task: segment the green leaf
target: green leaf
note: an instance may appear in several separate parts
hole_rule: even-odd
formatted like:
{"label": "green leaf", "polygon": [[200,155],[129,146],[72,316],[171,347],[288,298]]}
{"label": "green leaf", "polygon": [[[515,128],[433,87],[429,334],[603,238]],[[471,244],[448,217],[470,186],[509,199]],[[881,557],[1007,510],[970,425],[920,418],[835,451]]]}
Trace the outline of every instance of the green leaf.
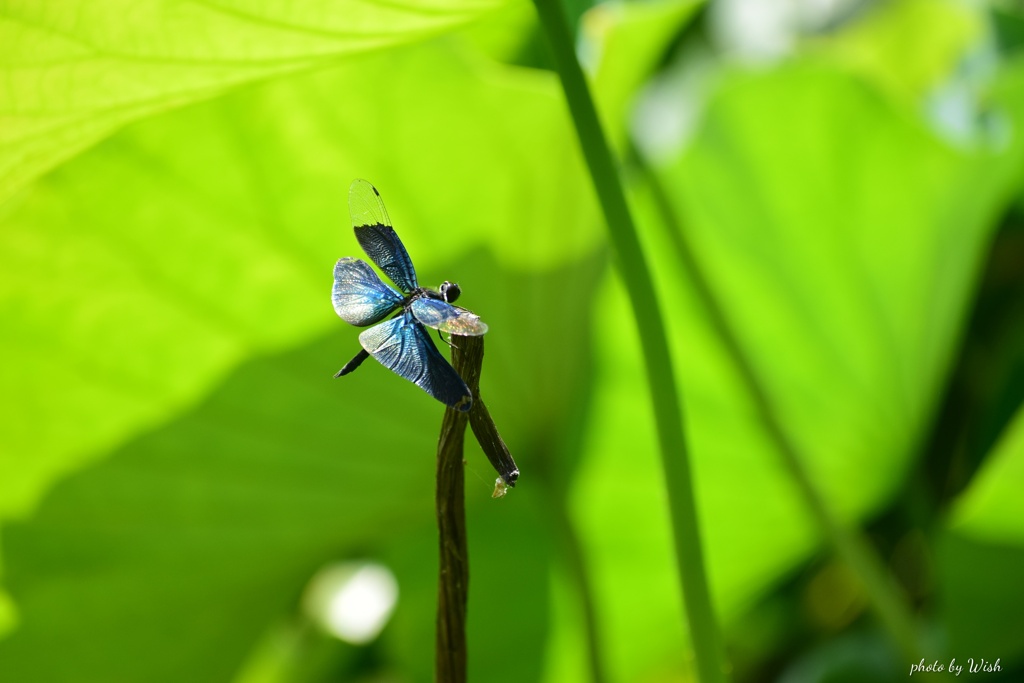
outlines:
{"label": "green leaf", "polygon": [[1024,408],[1021,408],[972,481],[968,489],[958,498],[949,522],[950,530],[977,540],[1000,544],[1024,544],[1024,503],[1020,495],[1020,486],[1024,479]]}
{"label": "green leaf", "polygon": [[891,489],[932,409],[933,396],[942,381],[996,209],[1006,204],[1017,177],[1019,151],[955,150],[941,143],[918,123],[891,109],[873,92],[826,69],[810,66],[785,69],[769,77],[739,76],[726,86],[709,112],[705,129],[686,157],[666,172],[681,190],[676,199],[692,239],[731,320],[813,471],[827,480],[849,483],[870,472],[864,487],[844,486],[832,493],[839,508],[855,509]]}
{"label": "green leaf", "polygon": [[[726,77],[689,149],[662,173],[676,209],[724,310],[814,478],[842,517],[856,521],[879,509],[896,490],[934,413],[934,399],[944,380],[980,261],[998,209],[1006,206],[1018,179],[1021,148],[953,150],[878,92],[836,69],[798,62],[767,73],[732,73]],[[720,612],[727,623],[819,546],[820,538],[754,414],[750,399],[698,309],[670,241],[652,216],[649,199],[641,194],[635,206],[647,219],[647,253],[653,256],[673,340],[694,458],[707,560]],[[647,677],[679,666],[680,654],[671,648],[680,620],[669,573],[671,550],[663,500],[643,495],[658,483],[647,394],[639,380],[638,341],[628,330],[598,338],[600,377],[584,461],[574,490],[574,509],[585,536],[603,606],[602,627],[615,678]],[[617,287],[598,296],[605,319],[626,320],[628,310]]]}
{"label": "green leaf", "polygon": [[[0,379],[5,394],[19,396],[0,435],[0,516],[26,510],[49,480],[192,404],[244,359],[291,346],[338,324],[328,302],[331,266],[337,257],[359,251],[348,227],[345,190],[352,177],[367,176],[377,184],[426,283],[435,264],[486,244],[509,265],[529,263],[542,267],[575,259],[593,246],[596,235],[589,193],[565,132],[562,110],[547,75],[467,63],[446,47],[435,46],[408,52],[383,53],[335,70],[232,97],[135,127],[43,181],[2,218],[2,309],[11,331],[0,343],[5,353],[20,360]],[[532,149],[563,150],[541,172]],[[479,163],[500,157],[504,164],[484,179],[478,172]],[[410,97],[417,102],[417,117],[402,115]],[[374,94],[339,99],[337,93]],[[331,363],[344,364],[344,350]]]}
{"label": "green leaf", "polygon": [[502,5],[500,0],[405,2],[294,3],[277,0],[254,5],[234,0],[206,0],[184,3],[167,0],[119,0],[75,5],[52,1],[28,3],[3,2],[0,6],[0,44],[5,45],[0,61],[0,201],[65,160],[132,121],[168,109],[217,96],[229,88],[303,70],[367,52],[414,42],[466,23]]}
{"label": "green leaf", "polygon": [[[371,177],[381,190],[426,284],[454,275],[433,268],[486,245],[508,266],[565,264],[592,249],[596,236],[591,199],[568,135],[553,80],[544,74],[477,63],[452,46],[434,44],[413,50],[380,53],[330,71],[243,93],[136,125],[39,182],[0,214],[0,306],[7,330],[0,345],[12,362],[0,380],[4,395],[21,397],[9,406],[0,437],[0,518],[26,515],[53,480],[108,454],[136,434],[157,428],[197,403],[242,362],[300,344],[339,325],[327,302],[334,259],[359,252],[349,227],[344,190],[354,176]],[[348,342],[338,347],[322,370],[326,378],[358,348],[353,329]],[[550,362],[554,402],[572,382],[558,383],[562,367]],[[477,170],[488,159],[504,159],[502,170],[483,176]],[[550,150],[559,161],[541,162],[532,149]],[[0,625],[11,627],[11,610],[4,608]],[[474,281],[462,279],[470,306]],[[416,116],[405,115],[410,101],[416,101]],[[420,406],[434,406],[424,394]],[[556,409],[542,420],[558,419]]]}

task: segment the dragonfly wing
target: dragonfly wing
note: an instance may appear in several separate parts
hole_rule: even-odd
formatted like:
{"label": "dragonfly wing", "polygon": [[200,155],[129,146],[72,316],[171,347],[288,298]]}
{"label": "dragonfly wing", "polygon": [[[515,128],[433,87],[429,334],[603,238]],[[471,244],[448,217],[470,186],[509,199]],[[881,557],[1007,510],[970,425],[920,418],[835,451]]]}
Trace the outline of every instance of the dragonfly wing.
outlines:
{"label": "dragonfly wing", "polygon": [[441,300],[421,297],[413,300],[410,307],[417,320],[423,324],[447,333],[464,336],[480,336],[487,332],[488,328],[486,324],[482,322],[478,316],[465,309],[450,304]]}
{"label": "dragonfly wing", "polygon": [[364,349],[383,365],[400,376],[414,383],[433,397],[451,407],[461,411],[468,411],[472,404],[472,396],[466,384],[435,347],[427,332],[410,313],[407,313],[363,331],[359,336],[359,340]]}
{"label": "dragonfly wing", "polygon": [[359,326],[365,326],[380,321],[403,302],[403,297],[383,282],[366,262],[350,257],[344,257],[337,262],[334,271],[334,283],[332,293],[332,300],[336,313],[348,323]]}
{"label": "dragonfly wing", "polygon": [[352,183],[349,193],[349,207],[356,237],[365,252],[376,265],[404,292],[409,293],[418,287],[416,274],[411,260],[404,246],[392,226],[378,191],[368,181],[357,179]]}

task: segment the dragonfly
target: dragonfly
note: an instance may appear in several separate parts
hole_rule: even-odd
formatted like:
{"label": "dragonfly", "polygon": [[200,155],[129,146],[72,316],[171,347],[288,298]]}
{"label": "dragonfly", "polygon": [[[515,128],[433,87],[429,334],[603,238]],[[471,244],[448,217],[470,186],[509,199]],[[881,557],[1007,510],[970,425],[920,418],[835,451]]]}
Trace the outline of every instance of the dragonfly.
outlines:
{"label": "dragonfly", "polygon": [[426,326],[451,335],[478,336],[487,332],[487,326],[476,314],[452,304],[460,297],[461,289],[457,283],[446,281],[436,290],[419,286],[413,263],[392,225],[377,189],[366,180],[356,179],[349,189],[349,208],[356,238],[366,254],[396,287],[398,291],[385,283],[365,261],[351,257],[340,258],[335,265],[332,301],[337,315],[352,325],[369,328],[359,334],[360,352],[336,374],[336,378],[353,372],[367,357],[372,356],[388,369],[413,383],[444,404],[464,412],[472,408],[473,398],[468,386],[436,348]]}

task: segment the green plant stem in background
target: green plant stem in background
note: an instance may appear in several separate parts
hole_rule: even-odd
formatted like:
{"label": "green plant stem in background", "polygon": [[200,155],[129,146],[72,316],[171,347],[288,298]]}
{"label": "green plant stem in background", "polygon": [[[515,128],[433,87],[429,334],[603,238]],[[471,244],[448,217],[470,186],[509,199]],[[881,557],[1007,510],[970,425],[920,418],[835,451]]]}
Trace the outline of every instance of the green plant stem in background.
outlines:
{"label": "green plant stem in background", "polygon": [[856,531],[845,526],[834,512],[804,466],[794,445],[787,435],[752,365],[743,351],[711,289],[708,280],[694,255],[664,187],[639,153],[631,148],[630,154],[651,188],[655,204],[679,261],[688,273],[693,289],[715,332],[740,375],[744,385],[752,397],[760,420],[780,456],[785,468],[822,533],[842,561],[861,581],[874,612],[906,658],[916,662],[921,653],[910,612],[899,589],[865,539]]}
{"label": "green plant stem in background", "polygon": [[653,403],[671,516],[675,548],[685,607],[698,675],[702,683],[715,683],[726,680],[722,638],[712,609],[705,570],[687,449],[683,431],[681,402],[678,396],[665,328],[653,284],[610,149],[600,124],[595,107],[574,51],[574,43],[562,8],[557,0],[534,0],[558,70],[582,149],[607,223],[619,269],[631,302],[644,354],[645,366]]}

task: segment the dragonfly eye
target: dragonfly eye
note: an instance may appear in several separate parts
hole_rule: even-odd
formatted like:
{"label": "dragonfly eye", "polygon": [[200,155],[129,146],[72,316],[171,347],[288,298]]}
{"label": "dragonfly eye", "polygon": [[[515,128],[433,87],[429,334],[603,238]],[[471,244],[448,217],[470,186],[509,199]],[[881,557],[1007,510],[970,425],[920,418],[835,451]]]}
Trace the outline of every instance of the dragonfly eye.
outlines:
{"label": "dragonfly eye", "polygon": [[449,281],[446,281],[438,288],[442,296],[447,303],[452,303],[457,300],[461,293],[461,289],[458,283],[454,283]]}

